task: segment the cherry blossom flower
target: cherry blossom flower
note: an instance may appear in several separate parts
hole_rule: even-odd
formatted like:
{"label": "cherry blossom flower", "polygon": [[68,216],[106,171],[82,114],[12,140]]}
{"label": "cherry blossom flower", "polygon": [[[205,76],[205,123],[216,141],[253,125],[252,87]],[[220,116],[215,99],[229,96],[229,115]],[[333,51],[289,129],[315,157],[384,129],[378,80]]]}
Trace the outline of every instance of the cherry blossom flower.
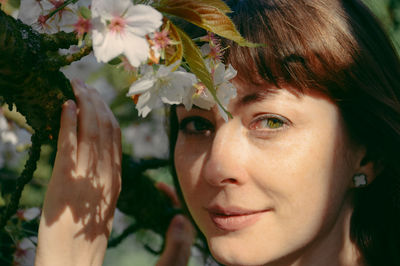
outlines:
{"label": "cherry blossom flower", "polygon": [[[226,109],[229,103],[230,99],[236,97],[236,88],[229,81],[236,76],[237,72],[230,64],[226,67],[222,62],[217,62],[216,66],[210,59],[206,60],[206,64],[210,72],[212,73],[214,86],[216,89],[216,95],[222,106]],[[214,98],[208,89],[201,83],[197,83],[194,87],[187,91],[186,95],[183,98],[183,104],[187,110],[191,109],[193,104],[201,108],[209,110],[211,108],[217,103]],[[223,109],[218,104],[218,108],[222,117],[227,121],[228,119],[227,115]]]}
{"label": "cherry blossom flower", "polygon": [[168,36],[168,29],[166,28],[161,31],[162,32],[156,31],[154,34],[154,38],[153,38],[155,45],[156,48],[159,49],[165,49],[171,42],[170,38]]}
{"label": "cherry blossom flower", "polygon": [[38,217],[41,213],[41,212],[40,208],[36,207],[32,207],[32,208],[25,209],[21,209],[17,211],[17,217],[22,220],[29,221],[30,221]]}
{"label": "cherry blossom flower", "polygon": [[92,26],[91,21],[88,19],[81,17],[79,17],[77,22],[74,25],[73,23],[74,31],[77,33],[78,37],[82,37],[85,33],[87,33],[91,30]]}
{"label": "cherry blossom flower", "polygon": [[14,254],[14,264],[12,265],[21,266],[33,266],[34,264],[36,248],[37,238],[35,237],[30,237],[28,238],[23,238],[17,245],[16,250]]}
{"label": "cherry blossom flower", "polygon": [[207,58],[210,58],[214,60],[214,62],[221,61],[223,54],[223,50],[224,50],[221,46],[220,42],[215,36],[213,33],[207,33],[209,34],[205,36],[200,38],[201,41],[206,41],[210,42],[206,44],[201,47],[201,51],[203,55]]}
{"label": "cherry blossom flower", "polygon": [[18,17],[24,23],[31,26],[36,30],[40,32],[55,33],[62,30],[63,31],[70,32],[74,30],[73,26],[72,26],[77,19],[76,9],[79,7],[75,4],[71,4],[64,8],[60,10],[50,18],[49,14],[53,11],[62,6],[65,2],[65,0],[21,0],[21,2]]}
{"label": "cherry blossom flower", "polygon": [[145,73],[141,78],[132,84],[127,95],[128,96],[140,95],[137,102],[136,107],[142,117],[146,117],[149,112],[161,102],[169,104],[180,104],[185,93],[185,91],[191,89],[196,82],[196,78],[194,74],[179,70],[173,71],[181,62],[177,62],[169,66],[161,65],[157,71],[154,71],[152,67],[146,65],[142,67],[142,72]]}
{"label": "cherry blossom flower", "polygon": [[146,35],[151,33],[158,29],[162,23],[162,15],[151,6],[143,5],[133,5],[130,0],[108,1],[110,0],[93,0],[92,4],[93,48],[95,56],[99,62],[107,62],[121,54],[126,56],[132,66],[137,67],[149,58],[149,45],[146,39]]}

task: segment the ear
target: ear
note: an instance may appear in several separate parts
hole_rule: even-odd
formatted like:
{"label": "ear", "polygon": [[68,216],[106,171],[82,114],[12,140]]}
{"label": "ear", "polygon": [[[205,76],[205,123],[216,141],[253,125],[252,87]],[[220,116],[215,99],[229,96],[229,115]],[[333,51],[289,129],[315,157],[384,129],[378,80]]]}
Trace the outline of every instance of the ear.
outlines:
{"label": "ear", "polygon": [[[366,185],[368,185],[372,183],[375,179],[377,175],[381,172],[382,168],[380,163],[374,160],[368,156],[368,154],[365,148],[364,148],[360,151],[356,167],[355,166],[355,171],[353,175],[353,178],[358,175],[363,174],[366,176]],[[353,187],[359,187],[356,184],[355,180],[353,180]]]}

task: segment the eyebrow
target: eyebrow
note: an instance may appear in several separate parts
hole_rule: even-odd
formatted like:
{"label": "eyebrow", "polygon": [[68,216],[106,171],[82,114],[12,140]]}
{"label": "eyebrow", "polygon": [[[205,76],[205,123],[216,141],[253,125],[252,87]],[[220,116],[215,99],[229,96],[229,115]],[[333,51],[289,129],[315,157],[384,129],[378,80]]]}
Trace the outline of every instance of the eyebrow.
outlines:
{"label": "eyebrow", "polygon": [[271,91],[269,90],[259,90],[259,91],[245,95],[239,99],[237,103],[236,102],[237,107],[243,107],[245,106],[253,103],[262,101],[266,99],[270,96],[271,96]]}

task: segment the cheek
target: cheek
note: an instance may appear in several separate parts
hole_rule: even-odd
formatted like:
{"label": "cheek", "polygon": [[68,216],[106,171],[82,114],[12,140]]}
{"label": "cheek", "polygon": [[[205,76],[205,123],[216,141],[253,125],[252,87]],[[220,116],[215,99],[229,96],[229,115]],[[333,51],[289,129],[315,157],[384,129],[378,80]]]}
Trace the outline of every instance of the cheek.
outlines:
{"label": "cheek", "polygon": [[278,212],[283,220],[293,221],[293,216],[304,221],[312,219],[315,223],[322,223],[324,219],[336,214],[344,200],[349,187],[350,169],[345,159],[346,155],[343,146],[341,134],[334,130],[327,130],[328,134],[320,135],[321,130],[305,130],[296,132],[296,138],[288,136],[281,142],[272,143],[266,147],[256,148],[252,159],[254,167],[249,168],[252,176],[258,177],[255,182],[258,186],[260,191],[263,191],[277,203]]}
{"label": "cheek", "polygon": [[206,153],[198,149],[193,149],[194,146],[183,136],[179,135],[177,141],[175,148],[174,157],[174,161],[179,183],[185,199],[186,203],[190,206],[192,202],[191,198],[192,198],[199,193],[195,193],[199,185],[200,179],[200,175],[202,168],[202,163],[204,159]]}

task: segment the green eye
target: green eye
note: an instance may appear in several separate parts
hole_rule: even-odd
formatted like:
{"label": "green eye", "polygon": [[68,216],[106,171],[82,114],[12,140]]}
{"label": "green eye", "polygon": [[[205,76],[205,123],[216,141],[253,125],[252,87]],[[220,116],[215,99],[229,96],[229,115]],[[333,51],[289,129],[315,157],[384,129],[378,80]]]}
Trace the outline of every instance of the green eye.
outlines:
{"label": "green eye", "polygon": [[283,126],[284,124],[284,122],[279,119],[275,118],[267,118],[269,119],[262,120],[261,123],[263,127],[272,128],[270,129],[275,129]]}
{"label": "green eye", "polygon": [[269,115],[264,115],[255,119],[251,124],[250,129],[257,130],[274,130],[279,129],[283,127],[288,123],[287,119],[283,118],[283,117],[272,114],[267,114]]}

